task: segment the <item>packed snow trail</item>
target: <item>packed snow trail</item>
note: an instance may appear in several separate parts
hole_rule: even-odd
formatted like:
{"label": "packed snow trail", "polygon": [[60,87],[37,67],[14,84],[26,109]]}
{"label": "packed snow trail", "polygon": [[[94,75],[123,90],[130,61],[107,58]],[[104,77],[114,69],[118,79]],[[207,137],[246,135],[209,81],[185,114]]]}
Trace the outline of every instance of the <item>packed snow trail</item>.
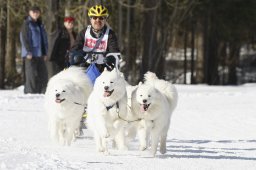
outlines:
{"label": "packed snow trail", "polygon": [[179,95],[178,106],[174,112],[168,136],[167,147],[167,152],[164,156],[158,152],[155,158],[148,157],[146,152],[137,151],[138,145],[138,140],[132,142],[129,151],[122,151],[110,150],[110,156],[105,156],[95,151],[95,144],[90,131],[84,130],[85,136],[77,140],[69,147],[57,146],[50,141],[47,129],[47,117],[43,109],[44,95],[24,95],[22,89],[12,90],[4,90],[0,91],[0,170],[52,170],[69,170],[116,169],[167,170],[171,169],[188,170],[209,169],[252,170],[256,169],[256,107],[255,103],[256,89],[256,84],[248,84],[241,86],[234,86],[176,85]]}

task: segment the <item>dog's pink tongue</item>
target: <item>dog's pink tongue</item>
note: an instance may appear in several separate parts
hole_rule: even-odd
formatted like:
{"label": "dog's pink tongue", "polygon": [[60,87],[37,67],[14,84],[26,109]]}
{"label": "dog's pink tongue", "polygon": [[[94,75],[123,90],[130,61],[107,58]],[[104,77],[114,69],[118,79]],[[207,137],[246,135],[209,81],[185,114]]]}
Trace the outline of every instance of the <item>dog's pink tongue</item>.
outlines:
{"label": "dog's pink tongue", "polygon": [[107,97],[111,94],[109,92],[105,91],[103,95],[105,97]]}
{"label": "dog's pink tongue", "polygon": [[55,100],[56,103],[60,103],[60,100],[58,99]]}
{"label": "dog's pink tongue", "polygon": [[145,112],[146,111],[143,104],[140,105],[140,110],[141,112]]}

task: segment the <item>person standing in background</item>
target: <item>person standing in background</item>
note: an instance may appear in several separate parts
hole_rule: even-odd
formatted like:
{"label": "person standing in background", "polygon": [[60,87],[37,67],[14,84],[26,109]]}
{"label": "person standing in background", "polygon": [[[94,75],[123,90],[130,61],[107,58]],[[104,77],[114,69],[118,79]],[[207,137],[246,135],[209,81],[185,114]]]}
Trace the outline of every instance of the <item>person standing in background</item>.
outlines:
{"label": "person standing in background", "polygon": [[76,34],[74,30],[73,30],[75,18],[69,16],[64,18],[64,25],[57,34],[57,37],[55,38],[55,42],[52,43],[53,45],[51,53],[49,56],[50,57],[50,61],[54,63],[54,68],[55,66],[54,73],[55,74],[61,71],[66,67],[67,67],[68,57],[68,52],[70,49],[74,44],[76,38]]}
{"label": "person standing in background", "polygon": [[24,92],[25,94],[30,93],[34,94],[35,93],[45,93],[46,88],[48,80],[48,75],[45,61],[47,60],[47,55],[48,45],[47,34],[40,18],[41,12],[40,7],[34,6],[29,9],[28,15],[24,21],[21,30],[20,34],[20,38],[22,49],[22,57],[24,61],[25,65],[25,79]]}

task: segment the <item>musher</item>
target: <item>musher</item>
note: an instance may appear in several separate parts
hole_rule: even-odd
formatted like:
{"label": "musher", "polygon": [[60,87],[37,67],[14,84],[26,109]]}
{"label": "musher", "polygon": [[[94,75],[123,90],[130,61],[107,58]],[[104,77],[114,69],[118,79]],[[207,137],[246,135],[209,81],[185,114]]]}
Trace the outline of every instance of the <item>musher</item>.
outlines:
{"label": "musher", "polygon": [[[71,47],[69,57],[69,64],[79,66],[86,67],[86,73],[91,80],[93,84],[98,76],[103,72],[104,68],[106,68],[110,71],[114,68],[118,68],[120,57],[120,52],[117,38],[114,32],[106,23],[109,16],[108,10],[105,6],[101,5],[96,5],[89,8],[88,12],[88,16],[90,20],[90,24],[85,28],[77,35],[76,40],[73,46]],[[81,121],[80,131],[80,135],[84,134],[83,133],[82,129],[87,127],[83,125],[86,118],[86,114],[85,112]]]}
{"label": "musher", "polygon": [[95,69],[92,74],[98,74],[95,77],[91,77],[89,68],[87,68],[87,73],[91,79],[93,83],[97,77],[103,71],[105,67],[109,70],[111,70],[116,67],[120,59],[120,52],[117,38],[114,32],[106,23],[109,16],[108,10],[105,6],[101,5],[96,5],[89,8],[88,12],[88,16],[91,24],[85,28],[79,33],[73,46],[70,51],[69,61],[71,65],[78,65],[88,67],[92,66],[92,62],[94,67],[93,69],[97,68],[98,73],[95,73]]}

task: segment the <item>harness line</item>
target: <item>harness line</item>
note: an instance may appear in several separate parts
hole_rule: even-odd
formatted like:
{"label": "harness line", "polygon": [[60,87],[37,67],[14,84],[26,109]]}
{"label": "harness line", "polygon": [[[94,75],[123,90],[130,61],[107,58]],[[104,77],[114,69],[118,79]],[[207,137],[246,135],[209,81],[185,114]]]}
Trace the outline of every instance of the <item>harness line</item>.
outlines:
{"label": "harness line", "polygon": [[116,104],[112,105],[113,106],[108,106],[106,107],[107,111],[111,109],[111,107],[112,109],[114,105],[116,105],[116,111],[118,115],[118,118],[129,123],[130,123],[142,120],[141,118],[140,118],[136,120],[130,120],[132,121],[128,120],[127,120],[121,117],[119,113],[120,113],[119,110],[120,112],[119,108],[119,104],[117,101]]}

